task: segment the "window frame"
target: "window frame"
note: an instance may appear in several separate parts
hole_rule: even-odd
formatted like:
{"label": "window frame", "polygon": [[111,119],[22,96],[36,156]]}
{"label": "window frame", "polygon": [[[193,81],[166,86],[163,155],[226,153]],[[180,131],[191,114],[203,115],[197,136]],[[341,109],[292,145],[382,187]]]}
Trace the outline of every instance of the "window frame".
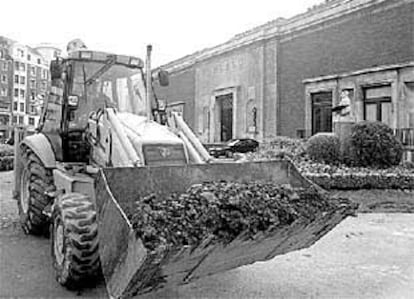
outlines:
{"label": "window frame", "polygon": [[[311,100],[311,129],[312,135],[316,134],[317,133],[332,132],[333,130],[332,110],[333,102],[334,98],[333,100],[334,93],[333,95],[333,90],[320,90],[322,91],[313,92],[310,94]],[[330,110],[330,113],[324,114],[324,116],[321,114],[321,122],[323,123],[324,120],[328,120],[330,114],[330,131],[325,130],[321,130],[317,131],[316,129],[316,125],[317,123],[315,117],[315,112],[318,108],[321,112],[321,113],[325,113],[326,110]],[[315,101],[315,97],[322,94],[327,94],[329,93],[330,95],[330,101],[326,100],[319,101],[319,102]],[[327,104],[329,103],[330,105]]]}
{"label": "window frame", "polygon": [[376,106],[376,121],[382,122],[382,103],[388,103],[392,104],[392,97],[390,96],[382,96],[371,98],[367,98],[367,90],[372,89],[384,87],[389,87],[391,90],[391,84],[377,84],[379,85],[375,85],[365,86],[363,88],[363,119],[367,121],[367,105],[372,104],[370,105],[375,104]]}

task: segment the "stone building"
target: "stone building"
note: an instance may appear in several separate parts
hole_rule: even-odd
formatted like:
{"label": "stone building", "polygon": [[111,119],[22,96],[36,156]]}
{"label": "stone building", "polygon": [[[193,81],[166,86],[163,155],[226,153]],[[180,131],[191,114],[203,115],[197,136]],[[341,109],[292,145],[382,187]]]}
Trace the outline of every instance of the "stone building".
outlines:
{"label": "stone building", "polygon": [[280,18],[240,34],[222,44],[192,54],[162,66],[171,73],[170,86],[155,88],[159,98],[166,99],[168,108],[182,111],[187,121],[203,142],[220,142],[236,137],[251,137],[264,141],[278,135],[295,137],[308,136],[315,133],[332,130],[332,107],[338,103],[341,92],[347,91],[351,98],[351,106],[357,120],[374,119],[388,123],[393,128],[413,128],[414,110],[414,0],[330,0],[311,8],[304,13],[288,19]]}

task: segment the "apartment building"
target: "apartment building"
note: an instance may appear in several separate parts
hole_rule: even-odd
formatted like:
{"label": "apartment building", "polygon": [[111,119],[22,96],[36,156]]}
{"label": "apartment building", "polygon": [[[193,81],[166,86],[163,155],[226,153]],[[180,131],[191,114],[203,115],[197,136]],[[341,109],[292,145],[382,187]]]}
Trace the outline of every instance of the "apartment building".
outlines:
{"label": "apartment building", "polygon": [[[49,69],[50,61],[49,56],[44,57],[45,47],[37,49],[4,37],[0,37],[2,53],[2,57],[0,61],[0,77],[1,83],[0,92],[0,140],[9,138],[14,127],[18,126],[23,127],[30,132],[34,132],[39,120],[41,112],[41,100],[46,94],[50,86],[49,79]],[[57,49],[53,49],[50,51],[57,51]]]}

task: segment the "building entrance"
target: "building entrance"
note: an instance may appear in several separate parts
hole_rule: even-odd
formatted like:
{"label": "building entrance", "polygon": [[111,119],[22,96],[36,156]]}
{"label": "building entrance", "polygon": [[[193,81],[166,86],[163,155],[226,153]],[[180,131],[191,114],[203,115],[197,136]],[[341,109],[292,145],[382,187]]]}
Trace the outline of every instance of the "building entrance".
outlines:
{"label": "building entrance", "polygon": [[218,104],[220,117],[219,118],[220,122],[219,126],[220,130],[220,141],[225,142],[233,138],[233,94],[232,93],[228,94],[222,95],[216,97],[217,103]]}

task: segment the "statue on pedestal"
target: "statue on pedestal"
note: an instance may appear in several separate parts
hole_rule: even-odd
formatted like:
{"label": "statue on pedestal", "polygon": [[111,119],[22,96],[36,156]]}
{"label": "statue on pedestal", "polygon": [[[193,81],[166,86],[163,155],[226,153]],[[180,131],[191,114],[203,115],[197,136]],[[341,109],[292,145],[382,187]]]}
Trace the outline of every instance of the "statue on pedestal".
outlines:
{"label": "statue on pedestal", "polygon": [[351,102],[350,95],[348,90],[343,90],[340,95],[340,101],[338,105],[332,108],[333,116],[333,129],[334,133],[338,136],[340,143],[340,149],[341,159],[346,158],[349,148],[349,140],[351,133],[352,127],[356,120],[354,114],[353,110],[351,108]]}
{"label": "statue on pedestal", "polygon": [[354,114],[351,108],[351,101],[348,90],[343,90],[340,95],[340,101],[338,105],[332,108],[332,112],[334,112],[333,118],[333,122],[355,122],[355,119]]}

